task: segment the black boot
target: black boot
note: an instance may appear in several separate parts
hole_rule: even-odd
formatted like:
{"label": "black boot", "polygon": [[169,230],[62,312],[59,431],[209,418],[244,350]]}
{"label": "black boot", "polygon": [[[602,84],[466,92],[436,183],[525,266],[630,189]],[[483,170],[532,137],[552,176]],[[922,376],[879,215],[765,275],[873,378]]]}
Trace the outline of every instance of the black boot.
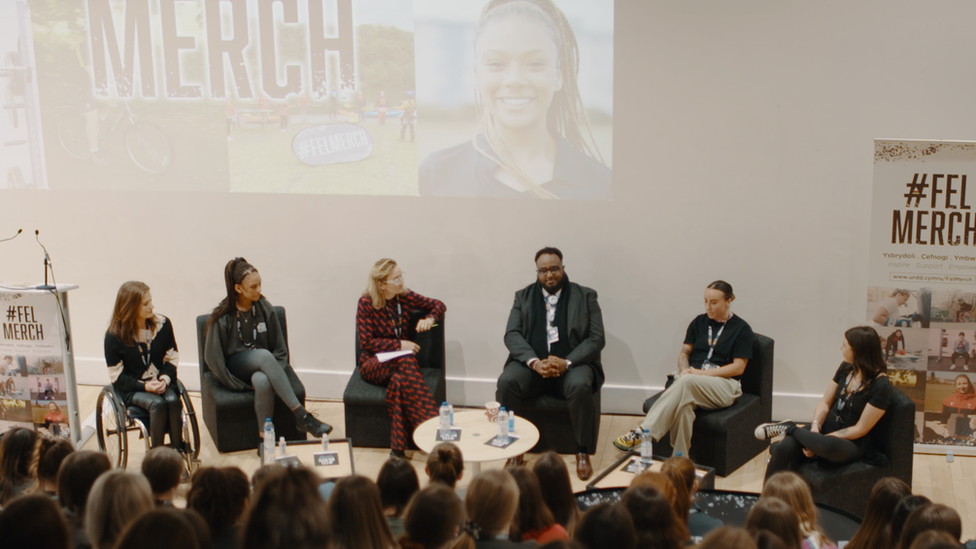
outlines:
{"label": "black boot", "polygon": [[327,435],[332,432],[333,428],[331,425],[320,421],[316,418],[301,405],[292,412],[295,414],[297,426],[304,431],[318,438]]}

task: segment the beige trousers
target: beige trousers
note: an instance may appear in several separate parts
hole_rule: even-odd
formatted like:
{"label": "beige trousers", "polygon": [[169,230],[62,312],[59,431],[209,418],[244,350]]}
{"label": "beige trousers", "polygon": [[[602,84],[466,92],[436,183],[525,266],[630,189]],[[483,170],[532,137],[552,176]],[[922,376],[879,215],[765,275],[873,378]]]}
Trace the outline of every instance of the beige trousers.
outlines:
{"label": "beige trousers", "polygon": [[670,430],[670,441],[675,451],[687,457],[690,447],[696,408],[715,409],[731,406],[742,393],[740,382],[734,379],[687,374],[678,378],[673,385],[664,392],[652,406],[640,428],[648,430],[652,438],[657,442]]}

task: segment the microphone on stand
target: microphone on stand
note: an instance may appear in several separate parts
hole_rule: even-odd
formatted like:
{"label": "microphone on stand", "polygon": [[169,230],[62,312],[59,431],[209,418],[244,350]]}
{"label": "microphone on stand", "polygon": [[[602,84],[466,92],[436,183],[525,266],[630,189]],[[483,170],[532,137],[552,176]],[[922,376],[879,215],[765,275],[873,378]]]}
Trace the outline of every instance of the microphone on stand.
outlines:
{"label": "microphone on stand", "polygon": [[19,229],[15,235],[11,237],[4,239],[0,240],[0,242],[4,242],[9,241],[14,239],[22,233],[22,229]]}
{"label": "microphone on stand", "polygon": [[50,258],[45,246],[39,241],[39,230],[35,230],[35,239],[42,248],[44,252],[44,285],[37,286],[36,289],[49,290],[55,290],[56,286],[48,284],[48,271],[51,264]]}

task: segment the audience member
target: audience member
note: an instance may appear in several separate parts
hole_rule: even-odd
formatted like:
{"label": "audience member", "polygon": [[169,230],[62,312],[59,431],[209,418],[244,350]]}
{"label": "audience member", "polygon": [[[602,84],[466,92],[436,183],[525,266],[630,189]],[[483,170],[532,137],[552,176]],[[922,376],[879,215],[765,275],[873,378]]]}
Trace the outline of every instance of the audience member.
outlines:
{"label": "audience member", "polygon": [[[758,549],[786,549],[786,545],[779,536],[767,530],[759,530],[755,532],[754,540]],[[808,549],[806,540],[804,542],[803,548]]]}
{"label": "audience member", "polygon": [[543,545],[538,548],[540,549],[585,549],[582,545],[575,541],[570,539],[571,540],[560,540],[552,541]]}
{"label": "audience member", "polygon": [[687,525],[690,516],[691,500],[691,496],[685,475],[674,463],[665,461],[662,466],[660,471],[670,482],[674,491],[674,498],[672,502],[672,507],[677,518],[683,524]]}
{"label": "audience member", "polygon": [[797,474],[791,471],[782,471],[773,475],[765,481],[761,497],[771,496],[781,499],[790,506],[799,519],[801,532],[805,539],[804,549],[836,549],[836,547],[823,531],[819,524],[817,509],[814,503],[812,493],[806,481]]}
{"label": "audience member", "polygon": [[543,499],[538,479],[530,469],[522,466],[508,467],[508,471],[516,481],[519,491],[519,502],[516,517],[510,529],[509,538],[514,541],[521,541],[534,540],[540,544],[550,541],[569,538],[564,527],[555,521],[551,512],[546,505]]}
{"label": "audience member", "polygon": [[542,492],[542,497],[557,523],[563,526],[569,535],[572,535],[580,514],[579,508],[574,497],[571,480],[565,461],[556,453],[552,451],[548,451],[533,462],[533,471],[537,476]]}
{"label": "audience member", "polygon": [[632,519],[629,513],[623,506],[606,503],[601,503],[590,508],[582,515],[574,533],[574,540],[580,543],[586,549],[603,549],[607,548],[622,549],[635,549],[637,541],[636,532]]}
{"label": "audience member", "polygon": [[803,538],[798,517],[790,506],[779,498],[773,497],[761,497],[747,515],[745,527],[755,538],[757,532],[761,530],[767,530],[778,536],[783,542],[786,549],[801,549]]}
{"label": "audience member", "polygon": [[744,529],[736,527],[726,526],[722,526],[709,532],[697,547],[697,549],[758,549],[751,535]]}
{"label": "audience member", "polygon": [[265,475],[253,495],[243,523],[241,549],[321,549],[330,547],[332,537],[326,505],[320,497],[317,488],[321,480],[315,472],[305,467],[285,468],[279,473]]}
{"label": "audience member", "polygon": [[182,455],[178,451],[166,446],[158,446],[147,453],[143,461],[141,468],[143,474],[149,482],[156,505],[172,507],[176,491],[179,486],[184,471]]}
{"label": "audience member", "polygon": [[239,546],[240,522],[248,503],[249,487],[247,476],[237,467],[216,468],[212,467],[205,467],[196,471],[192,478],[191,486],[186,496],[187,508],[199,513],[207,526],[211,540],[215,549],[235,549]]}
{"label": "audience member", "polygon": [[58,495],[58,473],[62,463],[75,450],[71,442],[65,439],[39,436],[35,446],[36,475],[38,483],[37,489],[39,493],[45,494],[56,499]]}
{"label": "audience member", "polygon": [[169,507],[165,507],[148,511],[130,523],[120,536],[115,549],[200,549],[197,530],[184,511]]}
{"label": "audience member", "polygon": [[328,502],[328,517],[335,536],[335,549],[394,549],[397,545],[384,516],[379,489],[373,481],[364,476],[354,475],[338,480]]}
{"label": "audience member", "polygon": [[0,512],[0,545],[14,549],[71,549],[70,535],[68,526],[56,504],[51,498],[45,495],[27,495],[14,500]]}
{"label": "audience member", "polygon": [[640,486],[628,488],[623,494],[620,503],[630,514],[637,536],[637,546],[643,548],[668,549],[679,549],[683,547],[689,538],[687,529],[674,512],[672,507],[660,489],[653,486]]}
{"label": "audience member", "polygon": [[456,488],[456,483],[463,477],[463,456],[459,447],[449,442],[443,442],[434,447],[428,457],[425,470],[431,482],[440,482],[452,488]]}
{"label": "audience member", "polygon": [[37,480],[30,472],[35,442],[37,437],[36,433],[32,430],[20,427],[14,427],[6,432],[0,442],[0,507],[4,507],[13,499],[21,495],[29,493],[34,490]]}
{"label": "audience member", "polygon": [[943,531],[935,530],[926,530],[917,536],[909,549],[959,549],[960,545],[951,535]]}
{"label": "audience member", "polygon": [[912,511],[905,523],[898,545],[898,549],[909,549],[917,536],[927,530],[936,530],[945,532],[953,537],[956,542],[960,541],[962,526],[959,514],[953,509],[945,505],[933,503],[920,506]]}
{"label": "audience member", "polygon": [[514,542],[506,538],[517,511],[519,494],[517,483],[510,473],[504,470],[492,469],[481,473],[475,476],[467,490],[464,504],[468,520],[452,549],[503,549],[536,546],[535,542]]}
{"label": "audience member", "polygon": [[111,463],[106,454],[97,451],[81,450],[71,454],[63,461],[58,476],[58,494],[60,503],[69,527],[72,543],[75,549],[87,549],[91,547],[84,525],[86,505],[91,488],[98,477],[111,469]]}
{"label": "audience member", "polygon": [[874,486],[870,495],[862,522],[858,530],[848,543],[845,549],[872,549],[878,547],[893,547],[897,541],[889,538],[891,521],[895,509],[901,499],[911,495],[911,488],[902,480],[892,477],[886,477],[879,480]]}
{"label": "audience member", "polygon": [[722,521],[704,513],[695,502],[695,496],[699,488],[695,464],[691,459],[683,456],[673,456],[665,460],[662,471],[672,482],[676,487],[683,479],[689,502],[689,512],[686,523],[690,535],[693,541],[698,542],[709,532],[723,525]]}
{"label": "audience member", "polygon": [[252,474],[251,481],[251,491],[256,493],[267,480],[280,474],[286,471],[286,467],[279,463],[269,463],[261,466]]}
{"label": "audience member", "polygon": [[102,475],[96,480],[91,489],[85,512],[85,530],[94,549],[109,549],[113,547],[122,531],[133,521],[154,508],[152,493],[149,483],[143,475],[117,471],[112,471]]}
{"label": "audience member", "polygon": [[376,483],[379,490],[383,512],[395,540],[405,533],[402,516],[405,508],[410,499],[419,489],[419,481],[415,470],[408,460],[400,458],[391,458],[384,463],[379,472]]}
{"label": "audience member", "polygon": [[900,539],[903,528],[910,514],[918,507],[932,503],[930,499],[924,496],[919,496],[909,495],[898,502],[892,515],[888,539],[891,539],[891,547],[895,547]]}
{"label": "audience member", "polygon": [[405,535],[399,539],[401,549],[446,549],[457,536],[461,522],[464,516],[463,504],[454,491],[448,487],[435,482],[415,494],[405,510],[403,520]]}

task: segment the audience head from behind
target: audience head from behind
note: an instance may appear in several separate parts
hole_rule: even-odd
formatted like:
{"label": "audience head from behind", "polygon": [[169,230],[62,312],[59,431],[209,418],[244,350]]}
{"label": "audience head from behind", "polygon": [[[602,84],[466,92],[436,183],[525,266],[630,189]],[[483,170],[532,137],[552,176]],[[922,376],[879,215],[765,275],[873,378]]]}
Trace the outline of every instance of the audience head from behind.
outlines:
{"label": "audience head from behind", "polygon": [[338,479],[328,502],[328,517],[333,530],[336,549],[391,549],[397,546],[383,512],[379,489],[373,481],[364,476],[354,475]]}
{"label": "audience head from behind", "polygon": [[167,504],[171,505],[183,473],[183,459],[181,454],[175,449],[165,446],[160,446],[150,450],[145,456],[141,468],[143,474],[149,482],[154,498],[158,505]]}
{"label": "audience head from behind", "polygon": [[286,467],[280,463],[269,463],[261,466],[252,474],[250,482],[252,492],[257,492],[266,480],[285,472]]}
{"label": "audience head from behind", "polygon": [[813,499],[812,493],[806,481],[793,471],[783,471],[773,475],[765,482],[762,493],[762,497],[776,497],[787,503],[797,515],[800,523],[801,533],[804,538],[812,538],[812,546],[821,547],[832,543],[819,526],[817,509]]}
{"label": "audience head from behind", "polygon": [[579,543],[586,549],[603,549],[607,548],[622,549],[635,549],[637,545],[637,536],[631,516],[624,506],[607,503],[601,503],[588,509],[581,517],[572,538]]}
{"label": "audience head from behind", "polygon": [[113,547],[122,531],[132,522],[155,507],[149,482],[140,474],[129,473],[122,471],[110,471],[100,476],[94,483],[91,489],[85,511],[85,530],[94,549],[109,549]]}
{"label": "audience head from behind", "polygon": [[416,493],[411,499],[404,513],[403,518],[405,534],[399,541],[401,549],[445,549],[456,539],[464,513],[463,504],[452,489],[440,483],[434,482]]}
{"label": "audience head from behind", "polygon": [[0,512],[0,546],[14,548],[72,549],[72,545],[68,526],[57,504],[47,495],[29,495],[15,499]]}
{"label": "audience head from behind", "polygon": [[453,549],[473,549],[479,541],[496,539],[500,536],[508,533],[517,511],[519,494],[517,483],[507,470],[493,469],[484,471],[473,478],[466,492],[464,505],[467,517],[467,521],[457,541],[454,545]]}
{"label": "audience head from behind", "polygon": [[756,544],[749,532],[742,528],[729,526],[722,526],[713,530],[707,535],[703,539],[696,549],[758,549]]}
{"label": "audience head from behind", "polygon": [[556,452],[548,451],[539,456],[533,464],[533,470],[539,482],[544,501],[552,513],[555,521],[564,527],[568,533],[572,533],[578,520],[580,512],[573,492],[571,479],[565,462]]}
{"label": "audience head from behind", "polygon": [[543,545],[537,547],[540,549],[585,549],[581,544],[571,539],[565,540],[557,540],[546,543]]}
{"label": "audience head from behind", "polygon": [[893,547],[898,541],[890,539],[890,526],[895,509],[901,499],[911,495],[911,488],[902,480],[892,477],[885,477],[876,482],[870,494],[861,525],[847,545],[847,549],[872,549],[876,547]]}
{"label": "audience head from behind", "polygon": [[901,499],[896,506],[891,518],[890,529],[890,538],[892,547],[896,546],[900,540],[902,531],[909,516],[913,511],[919,507],[932,503],[930,499],[924,496],[910,495]]}
{"label": "audience head from behind", "polygon": [[248,477],[237,467],[216,468],[212,467],[203,467],[196,471],[191,480],[191,485],[186,497],[186,506],[199,514],[206,524],[212,537],[225,536],[238,525],[247,505],[250,493]]}
{"label": "audience head from behind", "polygon": [[462,452],[458,446],[449,442],[443,442],[434,447],[427,459],[425,471],[431,482],[440,482],[452,488],[456,488],[456,483],[462,478],[464,469]]}
{"label": "audience head from behind", "polygon": [[[691,491],[696,481],[694,478],[694,464],[686,458],[680,456],[675,458],[670,458],[663,463],[661,468],[661,472],[671,483],[674,493],[674,499],[671,501],[676,518],[683,524],[687,524],[689,519],[692,498]],[[685,471],[685,465],[686,461],[690,465],[692,480],[692,487],[689,486]]]}
{"label": "audience head from behind", "polygon": [[330,546],[332,536],[326,504],[319,495],[318,486],[321,480],[315,472],[305,467],[294,467],[266,476],[252,495],[243,523],[241,549],[320,549]]}
{"label": "audience head from behind", "polygon": [[958,544],[962,533],[961,518],[957,511],[943,504],[930,503],[919,507],[912,511],[905,523],[898,545],[898,549],[909,549],[917,537],[923,532],[930,530],[942,531],[952,536]]}
{"label": "audience head from behind", "polygon": [[58,477],[58,499],[69,525],[75,545],[83,544],[88,546],[87,536],[84,529],[84,518],[86,505],[91,488],[97,478],[111,469],[111,463],[106,454],[97,451],[81,450],[73,453],[66,457],[62,463]]}
{"label": "audience head from behind", "polygon": [[[191,517],[194,511],[189,511],[166,507],[151,510],[130,523],[121,535],[115,549],[202,549],[200,534]],[[203,535],[207,535],[205,525]]]}
{"label": "audience head from behind", "polygon": [[670,503],[660,489],[655,486],[649,485],[628,488],[621,497],[620,503],[630,514],[637,534],[637,547],[654,547],[662,549],[680,549],[689,538],[688,530],[683,522],[679,520]]}
{"label": "audience head from behind", "polygon": [[513,541],[520,541],[546,539],[564,539],[568,537],[564,527],[556,523],[551,512],[544,502],[538,479],[533,471],[526,467],[520,466],[505,468],[515,480],[519,491],[518,511],[509,532],[509,538]]}
{"label": "audience head from behind", "polygon": [[15,497],[31,492],[36,485],[37,479],[32,475],[31,468],[37,436],[33,430],[15,426],[4,434],[0,443],[0,506],[5,506]]}
{"label": "audience head from behind", "polygon": [[377,476],[376,485],[379,490],[382,508],[386,516],[395,517],[401,517],[406,506],[410,499],[419,489],[419,480],[415,470],[408,460],[400,458],[391,458],[384,463]]}
{"label": "audience head from behind", "polygon": [[786,549],[801,549],[803,538],[798,517],[791,507],[781,499],[774,497],[761,497],[754,505],[747,515],[745,527],[754,537],[759,530],[768,530],[780,538],[783,542]]}
{"label": "audience head from behind", "polygon": [[36,472],[39,491],[51,495],[57,495],[58,489],[58,474],[62,463],[69,455],[75,451],[73,445],[69,440],[44,436],[39,436],[35,445],[36,463]]}
{"label": "audience head from behind", "polygon": [[[757,549],[784,549],[788,546],[779,536],[768,530],[763,529],[755,532],[753,536]],[[802,546],[803,548],[811,547],[805,542]]]}
{"label": "audience head from behind", "polygon": [[926,530],[917,536],[909,549],[960,549],[960,545],[958,541],[954,539],[951,535],[943,531],[935,530]]}

